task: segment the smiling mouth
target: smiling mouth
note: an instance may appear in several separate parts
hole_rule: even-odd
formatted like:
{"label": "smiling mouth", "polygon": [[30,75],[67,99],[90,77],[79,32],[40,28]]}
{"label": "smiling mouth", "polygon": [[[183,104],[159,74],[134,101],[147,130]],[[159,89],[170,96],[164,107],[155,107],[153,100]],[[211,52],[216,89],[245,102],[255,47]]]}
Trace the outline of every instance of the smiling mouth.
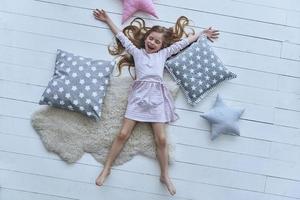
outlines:
{"label": "smiling mouth", "polygon": [[152,47],[148,45],[147,46],[149,50],[154,50],[155,48],[156,47]]}

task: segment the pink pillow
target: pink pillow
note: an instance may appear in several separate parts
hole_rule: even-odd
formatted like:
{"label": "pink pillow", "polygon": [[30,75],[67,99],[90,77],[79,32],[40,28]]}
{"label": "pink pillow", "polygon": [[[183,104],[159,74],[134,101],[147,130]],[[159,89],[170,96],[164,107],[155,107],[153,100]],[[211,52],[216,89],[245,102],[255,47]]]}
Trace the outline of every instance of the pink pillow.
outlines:
{"label": "pink pillow", "polygon": [[154,9],[154,6],[152,0],[123,0],[123,11],[122,20],[122,24],[130,17],[136,12],[138,11],[142,11],[148,13],[157,18],[158,18]]}

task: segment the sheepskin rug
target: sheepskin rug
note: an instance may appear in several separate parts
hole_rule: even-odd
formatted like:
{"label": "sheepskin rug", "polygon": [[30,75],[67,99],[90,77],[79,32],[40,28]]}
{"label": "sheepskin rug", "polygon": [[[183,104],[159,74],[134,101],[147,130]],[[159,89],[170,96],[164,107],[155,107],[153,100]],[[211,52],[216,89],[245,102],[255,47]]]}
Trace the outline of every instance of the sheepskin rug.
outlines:
{"label": "sheepskin rug", "polygon": [[[46,149],[59,155],[64,160],[69,163],[73,163],[80,159],[85,152],[90,153],[99,162],[104,164],[107,154],[114,139],[119,132],[121,127],[123,118],[126,108],[129,88],[133,82],[132,77],[122,76],[118,77],[112,76],[106,95],[103,106],[101,119],[98,123],[79,113],[62,109],[46,106],[35,112],[31,117],[31,123],[33,127],[39,135]],[[152,158],[156,158],[156,149],[152,129],[149,123],[138,123],[122,151],[115,161],[114,165],[119,165],[130,160],[138,153],[148,156]],[[172,94],[174,99],[180,87],[168,76],[164,77],[166,85]],[[169,148],[169,159],[171,162],[174,158],[173,155],[174,147],[168,135],[168,129],[166,124],[166,130]]]}

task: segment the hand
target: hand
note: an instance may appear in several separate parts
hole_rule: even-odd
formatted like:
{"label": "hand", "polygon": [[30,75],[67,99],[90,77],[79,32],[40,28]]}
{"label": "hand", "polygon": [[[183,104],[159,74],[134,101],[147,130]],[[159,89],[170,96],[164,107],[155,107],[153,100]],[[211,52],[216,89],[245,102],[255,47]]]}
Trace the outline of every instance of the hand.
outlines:
{"label": "hand", "polygon": [[102,9],[101,10],[97,9],[93,11],[93,14],[95,18],[96,19],[101,21],[107,23],[109,19],[109,17],[106,12]]}
{"label": "hand", "polygon": [[212,27],[208,27],[210,28],[205,29],[202,33],[206,35],[209,41],[210,40],[212,42],[214,42],[214,40],[218,39],[219,31],[215,29],[212,29]]}

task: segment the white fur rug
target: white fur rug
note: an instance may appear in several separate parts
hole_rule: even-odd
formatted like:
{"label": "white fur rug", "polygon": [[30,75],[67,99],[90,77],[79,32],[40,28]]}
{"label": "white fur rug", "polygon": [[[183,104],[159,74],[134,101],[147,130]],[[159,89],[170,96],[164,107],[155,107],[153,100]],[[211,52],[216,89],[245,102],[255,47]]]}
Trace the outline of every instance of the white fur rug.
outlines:
{"label": "white fur rug", "polygon": [[[94,158],[99,162],[103,164],[113,140],[120,130],[127,103],[128,94],[129,88],[133,81],[130,77],[112,77],[110,84],[107,91],[102,110],[102,121],[96,122],[81,114],[71,111],[50,107],[48,106],[37,111],[32,115],[31,122],[33,127],[39,135],[45,146],[48,150],[57,154],[64,160],[69,163],[75,162],[83,156],[84,152],[91,153]],[[119,165],[129,160],[138,153],[154,158],[156,157],[155,145],[152,130],[150,124],[146,123],[138,123],[129,139],[114,164]],[[173,81],[169,77],[165,77],[165,82],[170,91],[175,99],[179,86]],[[173,158],[172,154],[174,147],[170,141],[170,137],[168,137],[169,145],[169,157],[171,162]]]}

